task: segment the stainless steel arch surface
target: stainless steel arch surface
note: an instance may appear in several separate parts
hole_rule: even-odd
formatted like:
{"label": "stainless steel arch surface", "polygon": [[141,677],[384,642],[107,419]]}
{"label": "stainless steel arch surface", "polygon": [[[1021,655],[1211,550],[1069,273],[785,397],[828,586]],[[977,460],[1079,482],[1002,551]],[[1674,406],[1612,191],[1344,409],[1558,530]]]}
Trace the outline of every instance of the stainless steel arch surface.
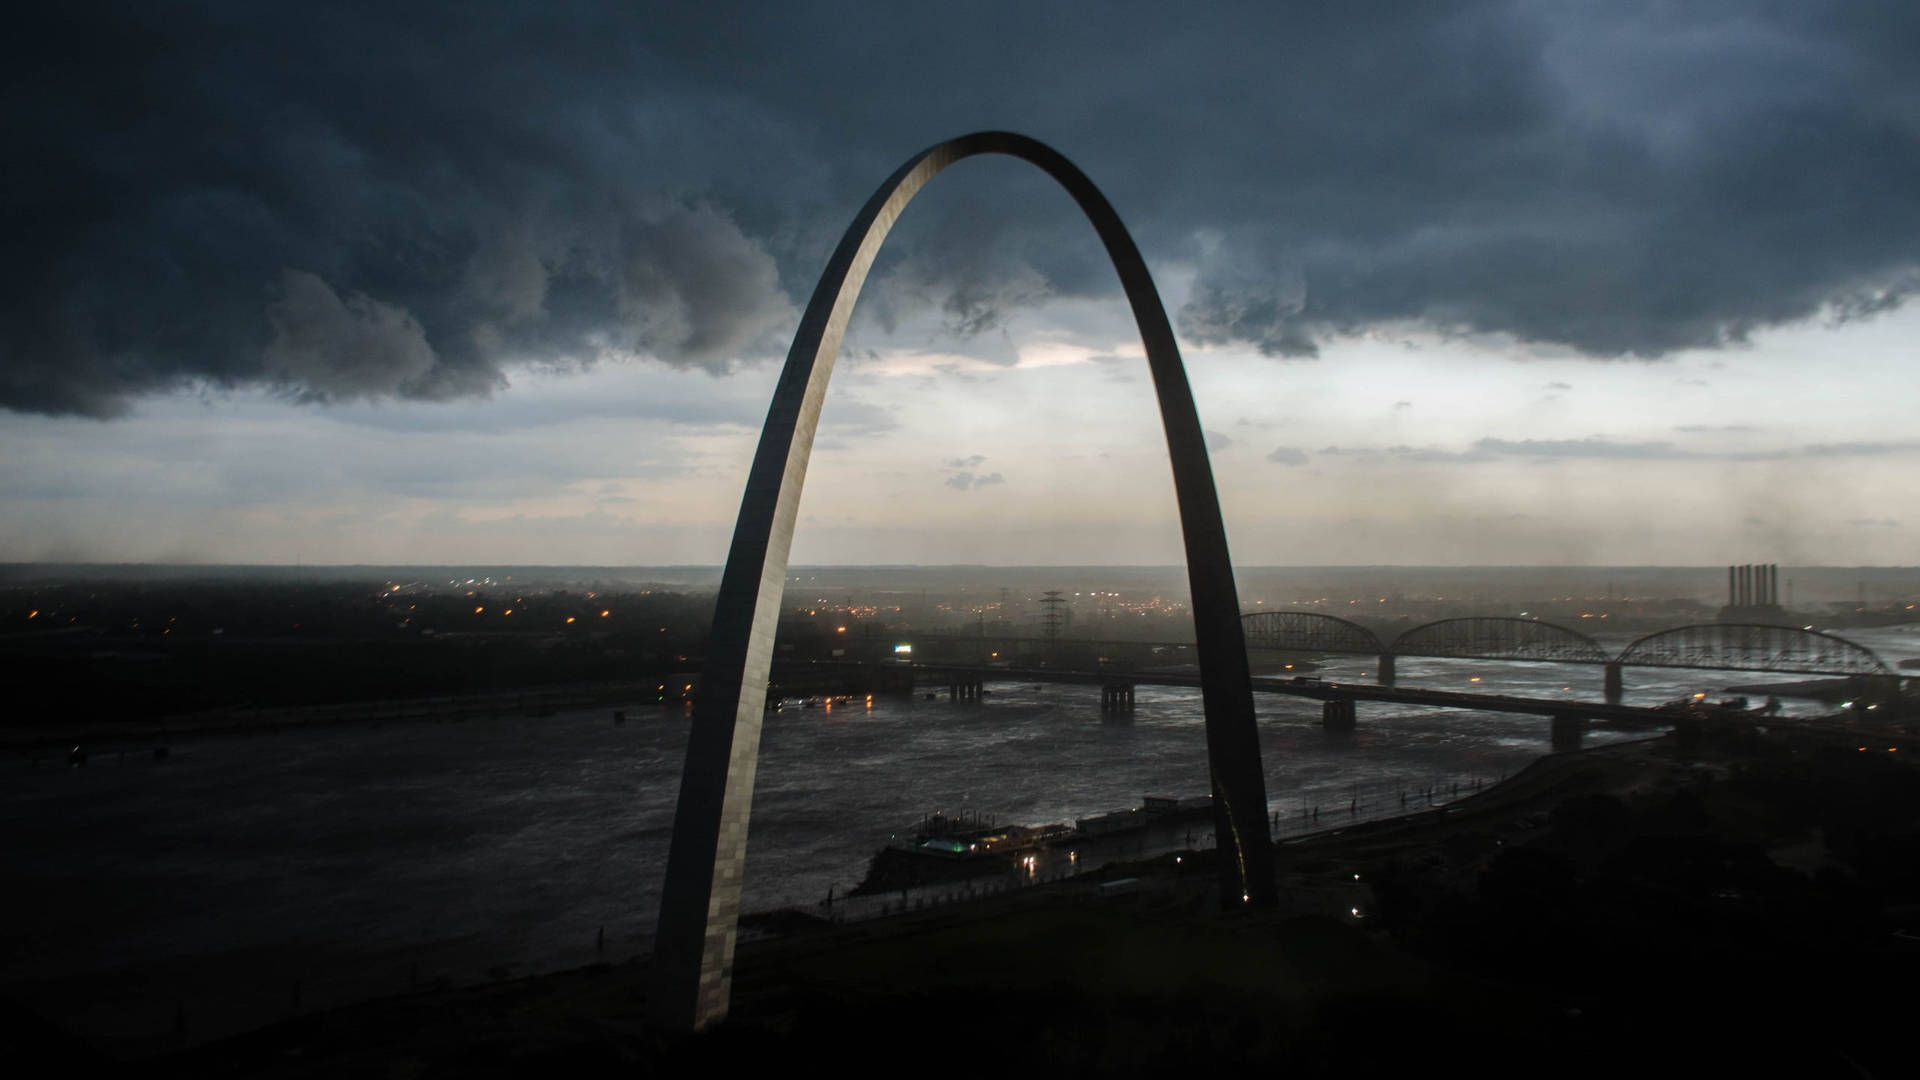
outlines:
{"label": "stainless steel arch surface", "polygon": [[1380,654],[1386,652],[1386,647],[1374,632],[1359,624],[1337,617],[1316,612],[1272,611],[1244,615],[1243,620],[1247,646],[1317,652]]}
{"label": "stainless steel arch surface", "polygon": [[1797,627],[1758,624],[1716,623],[1687,626],[1656,632],[1630,643],[1621,653],[1617,663],[1628,666],[1680,667],[1844,675],[1892,674],[1879,657],[1868,648],[1838,636]]}
{"label": "stainless steel arch surface", "polygon": [[720,589],[681,783],[654,951],[650,1008],[657,1022],[678,1029],[698,1029],[726,1015],[748,823],[768,673],[796,513],[824,394],[853,306],[883,240],[908,202],[934,175],[959,160],[982,154],[1010,155],[1037,166],[1065,188],[1089,219],[1115,267],[1142,337],[1166,433],[1187,557],[1198,647],[1224,901],[1270,905],[1277,901],[1265,792],[1243,634],[1223,523],[1201,429],[1172,330],[1144,261],[1113,208],[1089,179],[1057,151],[1031,138],[1004,132],[980,132],[941,143],[913,157],[888,178],[859,212],[833,253],[801,321],[773,398],[748,479]]}
{"label": "stainless steel arch surface", "polygon": [[1598,642],[1574,630],[1538,620],[1504,617],[1465,617],[1437,621],[1407,630],[1392,643],[1391,652],[1401,656],[1419,656],[1596,663],[1606,664],[1613,658]]}

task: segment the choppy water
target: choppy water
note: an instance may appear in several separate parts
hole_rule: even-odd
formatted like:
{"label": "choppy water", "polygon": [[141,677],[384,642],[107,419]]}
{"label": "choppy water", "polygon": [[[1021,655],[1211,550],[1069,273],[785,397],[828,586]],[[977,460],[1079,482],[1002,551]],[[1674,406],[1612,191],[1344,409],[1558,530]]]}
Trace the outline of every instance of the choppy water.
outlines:
{"label": "choppy water", "polygon": [[[98,747],[88,768],[11,761],[0,785],[10,916],[0,927],[0,990],[108,1043],[172,1031],[184,1018],[188,1038],[221,1034],[286,1015],[436,981],[561,968],[640,952],[652,928],[685,737],[682,712],[630,707],[626,724],[611,723],[611,708],[546,717],[318,728],[272,735],[210,737],[176,743],[168,759]],[[1208,789],[1198,690],[1141,686],[1130,720],[1103,719],[1095,687],[1003,683],[982,704],[879,698],[871,709],[789,710],[769,717],[763,737],[745,891],[749,910],[811,902],[855,884],[874,848],[930,811],[971,811],[1019,823],[1062,821],[1137,804],[1143,794],[1200,795]],[[1314,805],[1345,810],[1355,795],[1382,802],[1392,790],[1510,775],[1550,749],[1544,718],[1361,703],[1357,733],[1335,738],[1320,728],[1318,702],[1263,695],[1257,700],[1271,807],[1288,824]],[[1401,684],[1598,700],[1598,667],[1402,659]],[[1628,669],[1628,703],[1651,704],[1756,678],[1744,674]],[[1854,634],[1892,660],[1920,651],[1920,631],[1900,628]],[[1371,659],[1334,660],[1322,675],[1358,681]],[[1788,701],[1789,711],[1819,712],[1819,705]]]}

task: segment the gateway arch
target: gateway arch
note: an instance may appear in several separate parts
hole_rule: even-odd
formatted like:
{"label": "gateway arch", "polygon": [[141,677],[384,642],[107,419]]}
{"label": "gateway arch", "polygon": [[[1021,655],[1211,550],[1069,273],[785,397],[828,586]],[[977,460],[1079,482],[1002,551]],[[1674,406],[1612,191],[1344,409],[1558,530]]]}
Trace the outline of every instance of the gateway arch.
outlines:
{"label": "gateway arch", "polygon": [[665,1027],[702,1029],[727,1013],[749,816],[771,659],[797,510],[824,395],[853,307],[880,246],[906,205],[934,175],[957,161],[985,153],[1013,156],[1039,167],[1067,190],[1093,225],[1120,278],[1142,339],[1165,428],[1187,558],[1201,676],[1223,903],[1273,904],[1276,898],[1272,848],[1247,659],[1226,536],[1200,424],[1171,326],[1142,257],[1113,208],[1090,180],[1064,156],[1037,140],[1006,132],[979,132],[943,142],[913,156],[883,183],[851,223],[820,278],[785,362],[750,470],[720,589],[679,792],[652,963],[651,1013]]}

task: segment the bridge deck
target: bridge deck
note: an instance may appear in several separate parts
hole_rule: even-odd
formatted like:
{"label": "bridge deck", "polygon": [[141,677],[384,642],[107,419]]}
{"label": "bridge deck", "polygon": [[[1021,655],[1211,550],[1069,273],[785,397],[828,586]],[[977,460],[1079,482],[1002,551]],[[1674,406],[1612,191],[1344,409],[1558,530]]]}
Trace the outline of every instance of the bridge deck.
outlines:
{"label": "bridge deck", "polygon": [[[1513,696],[1393,687],[1362,683],[1344,683],[1257,676],[1250,680],[1255,693],[1274,693],[1325,700],[1334,699],[1374,701],[1550,716],[1578,715],[1591,719],[1641,724],[1672,721],[1672,712],[1656,707],[1613,705],[1586,700],[1529,698]],[[1199,676],[1164,673],[1108,673],[1067,671],[1050,669],[979,668],[962,665],[915,666],[917,672],[944,677],[961,675],[988,680],[1096,685],[1111,683],[1191,687],[1200,686]]]}

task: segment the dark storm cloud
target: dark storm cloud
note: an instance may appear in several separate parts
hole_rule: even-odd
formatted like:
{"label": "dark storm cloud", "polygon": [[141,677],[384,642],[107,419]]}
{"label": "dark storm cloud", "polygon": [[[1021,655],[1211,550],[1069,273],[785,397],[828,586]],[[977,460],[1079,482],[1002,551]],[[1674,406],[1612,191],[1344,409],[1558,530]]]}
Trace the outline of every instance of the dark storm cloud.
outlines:
{"label": "dark storm cloud", "polygon": [[1598,5],[1576,12],[1530,4],[1451,5],[1445,16],[1395,19],[1354,31],[1381,37],[1368,43],[1338,32],[1298,46],[1370,78],[1344,79],[1307,59],[1293,115],[1273,141],[1276,185],[1259,241],[1244,243],[1240,260],[1203,268],[1184,326],[1203,341],[1246,340],[1275,355],[1311,355],[1327,335],[1399,319],[1573,347],[1591,355],[1645,355],[1742,339],[1754,328],[1827,311],[1842,318],[1895,305],[1915,287],[1920,149],[1914,135],[1916,8],[1896,5]]}
{"label": "dark storm cloud", "polygon": [[[819,268],[855,207],[904,156],[938,138],[981,127],[1014,127],[1055,143],[1102,184],[1154,262],[1191,265],[1194,285],[1178,321],[1188,338],[1308,356],[1332,336],[1394,322],[1492,334],[1610,357],[1722,344],[1784,320],[1863,318],[1901,303],[1920,281],[1919,7],[1895,4],[1568,5],[1461,0],[1368,6],[1288,5],[1196,11],[1140,4],[916,6],[728,5],[61,5],[10,25],[3,62],[9,241],[0,302],[0,406],[34,412],[112,416],[137,395],[185,387],[263,385],[311,402],[487,395],[519,365],[571,367],[626,354],[718,373],[778,353]],[[883,329],[926,318],[989,343],[1010,312],[1051,297],[1116,296],[1114,273],[1067,198],[1023,165],[969,161],[907,214],[880,258],[860,320]]]}
{"label": "dark storm cloud", "polygon": [[123,411],[131,395],[192,385],[276,387],[297,400],[339,402],[386,397],[439,399],[490,394],[513,365],[577,366],[607,355],[637,354],[717,372],[770,351],[773,331],[790,323],[793,308],[765,239],[750,237],[711,191],[731,171],[697,149],[713,128],[756,139],[756,120],[722,99],[687,99],[635,29],[503,9],[333,6],[296,15],[278,5],[63,5],[11,30],[5,52],[9,245],[0,310],[0,403],[17,410],[107,416]]}

